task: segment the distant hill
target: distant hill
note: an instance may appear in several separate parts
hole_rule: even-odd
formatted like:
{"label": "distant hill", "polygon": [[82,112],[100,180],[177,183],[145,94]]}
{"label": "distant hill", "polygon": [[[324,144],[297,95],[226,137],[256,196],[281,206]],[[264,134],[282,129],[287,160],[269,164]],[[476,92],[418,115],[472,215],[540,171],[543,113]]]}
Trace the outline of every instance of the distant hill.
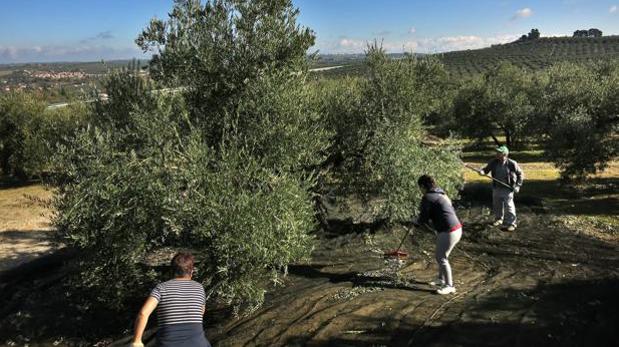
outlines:
{"label": "distant hill", "polygon": [[80,71],[85,73],[98,74],[104,74],[112,70],[124,68],[136,63],[142,66],[148,65],[148,60],[127,59],[125,60],[111,60],[87,62],[56,62],[34,63],[16,63],[0,64],[0,76],[4,70],[4,72],[9,72],[22,70],[39,71],[50,71],[54,72],[73,71]]}
{"label": "distant hill", "polygon": [[[541,69],[560,61],[582,61],[604,59],[619,59],[619,36],[605,36],[596,38],[566,37],[544,37],[532,40],[520,41],[488,47],[482,49],[457,51],[435,54],[453,75],[466,78],[484,72],[489,68],[497,65],[504,61],[508,61],[518,66],[533,70]],[[360,75],[364,69],[363,61],[365,57],[361,54],[337,54],[335,55],[320,55],[312,67],[317,68],[331,66],[342,66],[341,68],[317,72],[318,75],[328,76],[332,77],[346,75]],[[403,54],[389,54],[393,58],[401,58]]]}
{"label": "distant hill", "polygon": [[465,77],[482,72],[504,61],[508,61],[516,65],[533,70],[544,68],[560,61],[582,61],[604,59],[619,59],[619,36],[607,36],[598,38],[564,37],[544,37],[534,40],[520,41],[474,50],[456,51],[436,54],[453,74]]}

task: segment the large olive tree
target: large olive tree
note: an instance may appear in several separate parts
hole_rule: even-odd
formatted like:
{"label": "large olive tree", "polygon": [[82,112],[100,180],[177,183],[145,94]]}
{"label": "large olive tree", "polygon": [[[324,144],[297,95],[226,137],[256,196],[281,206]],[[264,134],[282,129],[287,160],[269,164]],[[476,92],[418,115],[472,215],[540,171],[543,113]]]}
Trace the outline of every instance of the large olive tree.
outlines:
{"label": "large olive tree", "polygon": [[58,160],[58,192],[55,201],[58,213],[55,219],[59,237],[69,245],[80,249],[82,277],[74,283],[108,304],[122,305],[125,299],[142,292],[158,276],[146,267],[148,256],[158,249],[193,249],[200,263],[198,277],[207,287],[209,295],[230,303],[255,305],[261,303],[269,281],[277,281],[287,264],[308,256],[312,248],[310,233],[315,226],[311,192],[315,167],[322,162],[328,142],[319,114],[313,108],[305,78],[307,71],[306,52],[314,40],[312,33],[296,24],[297,11],[290,1],[176,1],[167,21],[153,20],[137,41],[142,48],[157,52],[149,67],[151,79],[131,70],[111,76],[108,86],[109,101],[97,103],[93,126],[79,133],[72,144],[62,148]]}

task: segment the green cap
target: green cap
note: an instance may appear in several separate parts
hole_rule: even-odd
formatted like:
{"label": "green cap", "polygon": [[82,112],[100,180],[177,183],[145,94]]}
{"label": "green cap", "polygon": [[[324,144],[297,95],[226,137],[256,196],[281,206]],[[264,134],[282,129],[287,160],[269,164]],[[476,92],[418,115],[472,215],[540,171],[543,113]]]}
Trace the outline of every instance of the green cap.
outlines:
{"label": "green cap", "polygon": [[502,145],[496,148],[496,150],[497,152],[507,155],[509,152],[508,148],[506,147],[508,146]]}

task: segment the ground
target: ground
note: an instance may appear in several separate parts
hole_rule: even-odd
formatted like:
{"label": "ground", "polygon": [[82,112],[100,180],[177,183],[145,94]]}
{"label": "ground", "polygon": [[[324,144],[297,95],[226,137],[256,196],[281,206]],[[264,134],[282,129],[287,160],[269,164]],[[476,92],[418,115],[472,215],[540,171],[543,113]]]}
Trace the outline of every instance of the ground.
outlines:
{"label": "ground", "polygon": [[[433,259],[434,235],[429,232],[411,229],[412,235],[403,246],[410,256],[401,260],[385,258],[382,253],[396,247],[406,230],[403,226],[381,227],[340,224],[328,233],[321,233],[310,262],[291,265],[284,285],[270,290],[264,304],[259,310],[240,318],[233,317],[229,308],[212,305],[207,310],[205,326],[207,335],[215,346],[428,346],[613,345],[617,342],[619,273],[619,168],[615,162],[608,172],[581,186],[560,186],[553,167],[539,160],[538,154],[514,153],[514,157],[522,163],[528,179],[517,199],[519,226],[516,232],[508,233],[486,225],[490,219],[490,187],[486,178],[467,173],[467,185],[457,205],[458,213],[464,223],[464,236],[450,257],[458,291],[455,295],[438,296],[428,282],[436,277],[436,265]],[[131,328],[131,316],[136,312],[139,302],[122,316],[110,311],[69,304],[73,299],[65,296],[61,283],[66,270],[63,262],[72,255],[66,249],[0,273],[0,345],[58,346],[81,345],[125,345]],[[469,152],[464,160],[479,166],[488,155]],[[2,208],[20,205],[0,200]],[[18,192],[4,189],[1,194]],[[42,227],[33,224],[34,231]]]}
{"label": "ground", "polygon": [[55,248],[52,244],[50,237],[50,227],[49,223],[50,211],[43,206],[43,200],[51,198],[51,193],[40,184],[21,186],[17,185],[0,186],[0,272],[24,263],[44,254],[48,254]]}
{"label": "ground", "polygon": [[[460,206],[459,211],[465,224],[465,237],[451,255],[453,269],[458,292],[451,296],[438,296],[427,283],[436,277],[436,266],[432,256],[434,235],[416,230],[406,248],[411,255],[401,263],[383,258],[383,251],[395,247],[404,229],[380,230],[371,236],[366,234],[342,235],[325,239],[310,263],[291,267],[289,281],[285,287],[273,293],[264,308],[246,318],[208,327],[207,334],[220,346],[305,346],[400,346],[413,345],[450,346],[457,345],[480,346],[559,345],[610,345],[618,338],[614,328],[619,321],[619,315],[615,309],[619,303],[615,295],[619,287],[619,243],[600,240],[580,232],[577,228],[567,228],[559,221],[561,217],[545,206],[543,200],[534,201],[525,196],[519,203],[520,226],[515,233],[502,232],[486,224],[491,219],[487,205],[474,197],[490,196],[490,190],[480,186],[472,186],[466,206]],[[618,229],[613,232],[616,241]]]}

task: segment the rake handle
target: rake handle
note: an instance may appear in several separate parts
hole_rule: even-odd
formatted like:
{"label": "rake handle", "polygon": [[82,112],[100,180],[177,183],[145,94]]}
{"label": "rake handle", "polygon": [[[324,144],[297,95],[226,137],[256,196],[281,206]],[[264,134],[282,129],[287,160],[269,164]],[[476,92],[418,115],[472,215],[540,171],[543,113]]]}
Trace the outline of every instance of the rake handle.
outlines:
{"label": "rake handle", "polygon": [[399,252],[399,251],[401,248],[406,238],[409,234],[410,232],[409,230],[405,228],[406,231],[403,238],[402,239],[398,247],[395,252],[395,253]]}
{"label": "rake handle", "polygon": [[[487,177],[496,182],[513,191],[515,189],[506,183],[493,177],[485,175],[482,175],[486,177]],[[465,163],[464,166],[478,173],[479,173],[479,171]]]}

